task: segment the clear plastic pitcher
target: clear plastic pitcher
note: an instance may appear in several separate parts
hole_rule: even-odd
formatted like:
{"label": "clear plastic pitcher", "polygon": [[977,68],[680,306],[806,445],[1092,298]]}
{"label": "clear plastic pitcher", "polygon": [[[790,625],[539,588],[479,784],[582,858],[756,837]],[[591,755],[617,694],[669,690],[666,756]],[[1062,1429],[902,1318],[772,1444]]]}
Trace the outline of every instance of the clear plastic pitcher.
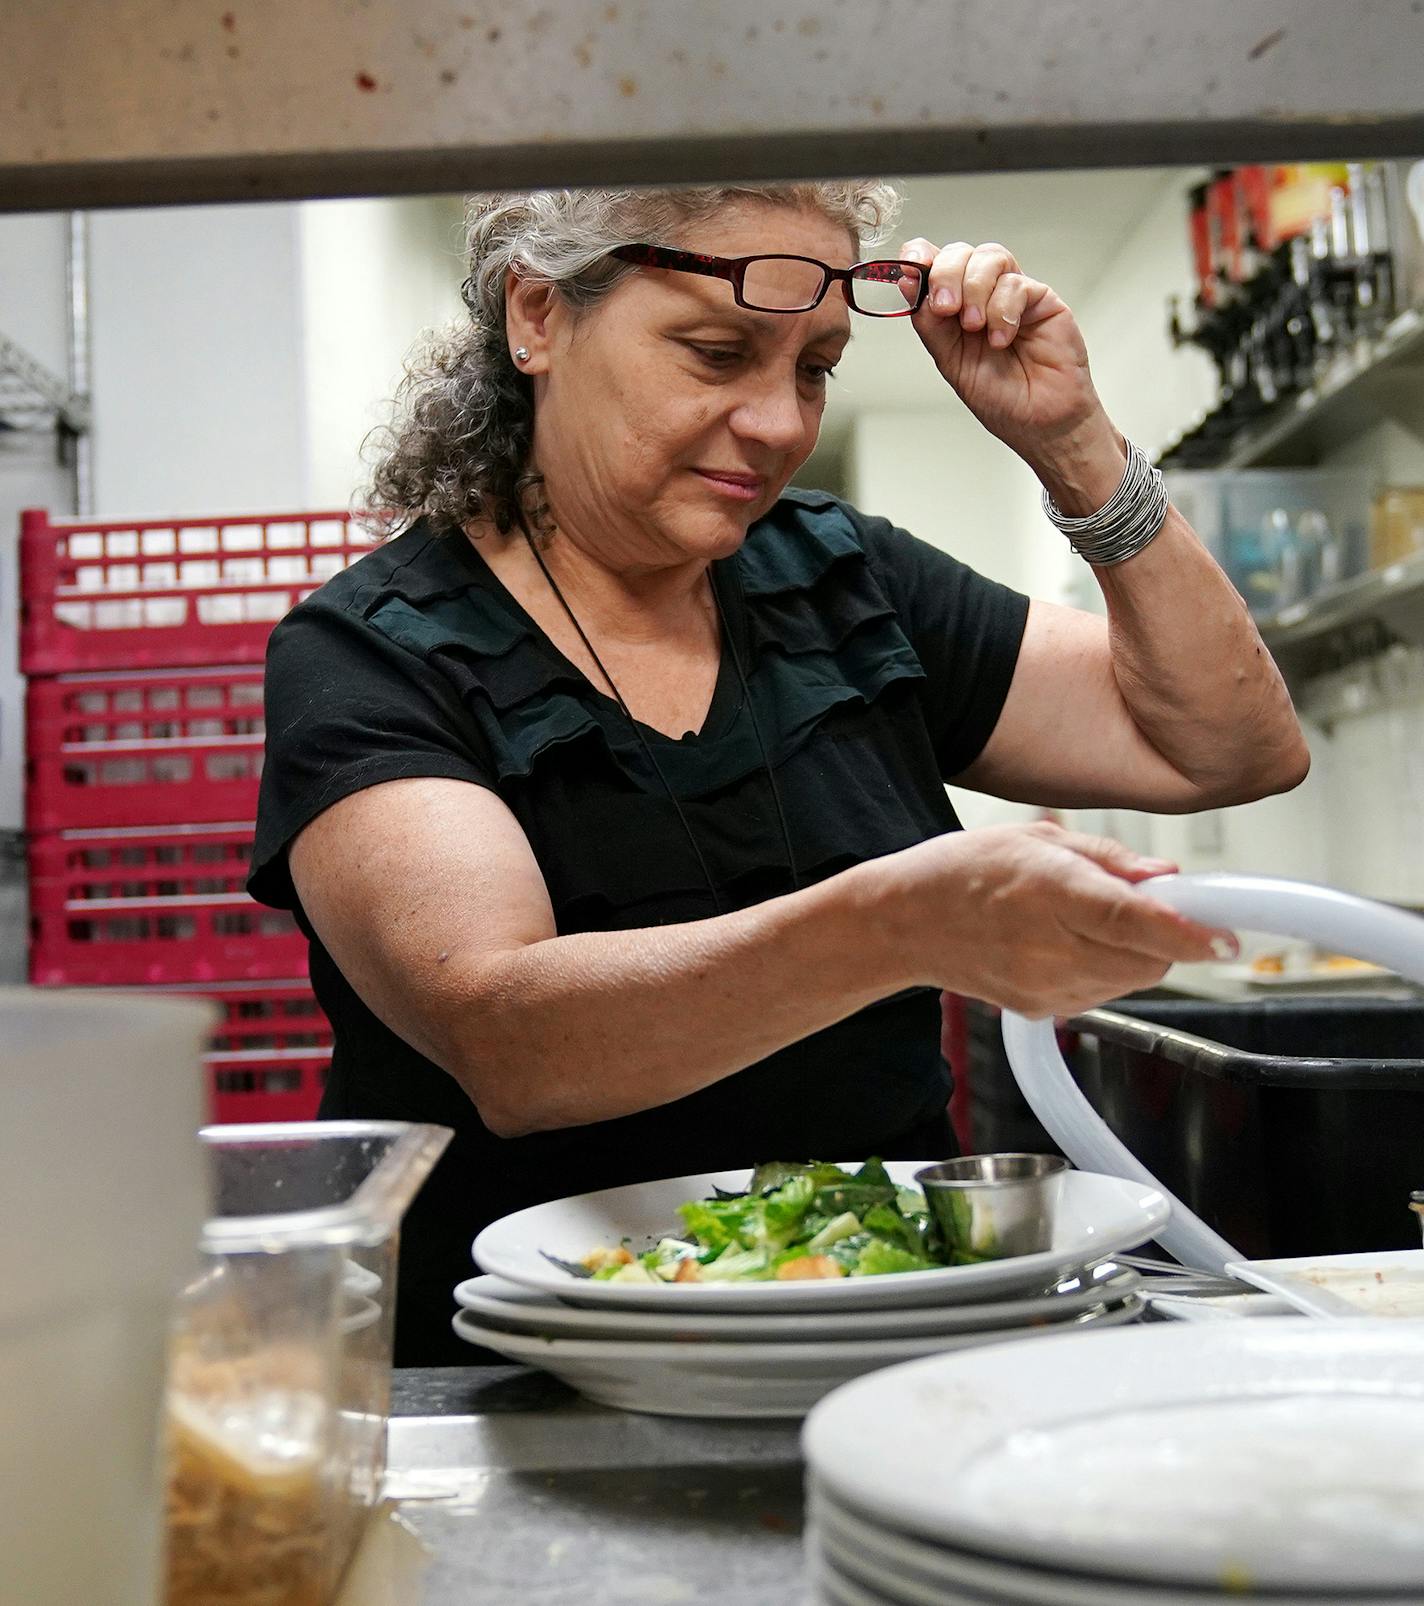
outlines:
{"label": "clear plastic pitcher", "polygon": [[450,1139],[446,1127],[352,1121],[213,1127],[201,1133],[212,1171],[216,1214],[201,1231],[202,1269],[179,1300],[167,1400],[168,1497],[167,1606],[325,1606],[333,1599],[382,1485],[385,1461],[399,1226],[402,1214]]}

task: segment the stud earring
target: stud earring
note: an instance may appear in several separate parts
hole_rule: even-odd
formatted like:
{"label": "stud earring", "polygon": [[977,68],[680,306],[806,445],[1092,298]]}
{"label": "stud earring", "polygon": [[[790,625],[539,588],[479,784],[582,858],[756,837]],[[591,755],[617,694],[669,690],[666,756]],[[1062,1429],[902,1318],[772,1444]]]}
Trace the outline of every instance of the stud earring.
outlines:
{"label": "stud earring", "polygon": [[521,345],[514,350],[513,355],[515,362],[521,364],[528,361],[530,354],[527,347]]}

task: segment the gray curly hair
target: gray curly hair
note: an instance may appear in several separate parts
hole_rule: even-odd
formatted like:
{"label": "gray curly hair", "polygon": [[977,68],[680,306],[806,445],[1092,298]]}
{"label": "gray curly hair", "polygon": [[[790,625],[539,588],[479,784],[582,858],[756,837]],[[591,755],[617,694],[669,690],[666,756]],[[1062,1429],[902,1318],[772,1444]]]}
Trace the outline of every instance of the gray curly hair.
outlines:
{"label": "gray curly hair", "polygon": [[899,216],[900,196],[892,186],[878,180],[683,188],[553,190],[473,197],[466,213],[469,274],[461,290],[470,317],[430,336],[409,363],[394,401],[394,421],[367,440],[375,462],[365,502],[377,527],[388,533],[424,514],[440,525],[461,525],[472,519],[488,519],[505,531],[523,514],[545,529],[549,519],[540,476],[530,465],[534,413],[531,381],[514,366],[507,347],[504,294],[507,272],[554,287],[576,314],[594,306],[636,268],[609,258],[608,251],[625,242],[677,245],[682,230],[706,219],[728,204],[748,200],[817,212],[847,229],[857,254],[882,240]]}

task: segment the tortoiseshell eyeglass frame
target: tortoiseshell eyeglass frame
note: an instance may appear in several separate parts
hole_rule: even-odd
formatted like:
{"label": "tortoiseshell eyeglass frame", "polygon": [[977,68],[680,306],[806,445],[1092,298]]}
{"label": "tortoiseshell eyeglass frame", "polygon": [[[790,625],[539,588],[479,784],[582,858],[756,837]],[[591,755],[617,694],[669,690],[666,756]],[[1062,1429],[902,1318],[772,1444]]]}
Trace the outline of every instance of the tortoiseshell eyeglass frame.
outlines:
{"label": "tortoiseshell eyeglass frame", "polygon": [[[694,273],[730,281],[736,303],[749,310],[796,315],[817,308],[832,284],[839,282],[847,306],[863,316],[882,318],[909,317],[921,308],[929,291],[929,272],[919,263],[886,259],[871,259],[843,269],[834,268],[816,259],[785,253],[761,253],[744,257],[730,258],[646,244],[633,244],[614,248],[609,254],[614,258],[641,266]],[[749,265],[761,261],[784,261],[805,262],[819,269],[823,275],[822,285],[814,298],[801,307],[764,307],[745,300],[744,281]],[[885,312],[860,308],[854,300],[853,286],[858,280],[896,284],[907,269],[918,275],[918,290],[914,300],[901,310]]]}

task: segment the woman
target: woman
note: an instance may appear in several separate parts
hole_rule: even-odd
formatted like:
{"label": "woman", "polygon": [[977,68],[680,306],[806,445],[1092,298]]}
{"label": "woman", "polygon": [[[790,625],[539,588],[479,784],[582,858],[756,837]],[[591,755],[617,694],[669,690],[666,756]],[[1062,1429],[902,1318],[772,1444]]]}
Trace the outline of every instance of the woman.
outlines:
{"label": "woman", "polygon": [[[1075,1011],[1157,981],[1172,961],[1207,958],[1224,939],[1134,888],[1168,866],[1047,825],[960,832],[943,780],[1032,803],[1186,811],[1254,798],[1298,783],[1308,759],[1286,692],[1238,597],[1101,409],[1071,311],[999,246],[904,244],[885,265],[846,274],[890,223],[894,193],[874,183],[731,189],[555,192],[494,200],[471,214],[470,322],[409,379],[406,414],[373,486],[403,531],[296,609],[274,634],[268,661],[268,750],[252,888],[259,899],[296,910],[310,936],[313,984],[337,1032],[324,1115],[435,1119],[457,1135],[406,1223],[397,1343],[400,1364],[468,1358],[447,1323],[475,1230],[511,1208],[587,1189],[780,1157],[949,1153],[936,999],[945,988],[1038,1016]],[[1039,475],[1063,527],[1098,565],[1108,620],[1027,600],[830,495],[783,492],[814,446],[828,380],[860,310],[899,312],[963,403]]]}

